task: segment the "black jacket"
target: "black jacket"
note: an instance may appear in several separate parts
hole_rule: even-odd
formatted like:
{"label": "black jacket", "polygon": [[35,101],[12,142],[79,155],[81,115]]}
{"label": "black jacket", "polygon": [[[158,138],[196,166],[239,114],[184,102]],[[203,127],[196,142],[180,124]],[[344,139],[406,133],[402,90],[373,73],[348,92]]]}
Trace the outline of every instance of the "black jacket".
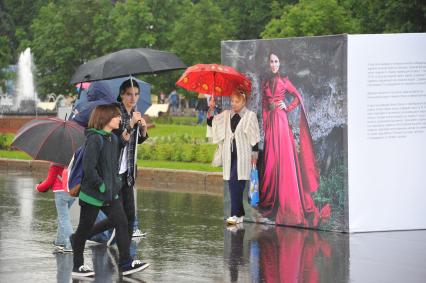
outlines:
{"label": "black jacket", "polygon": [[[121,188],[121,181],[118,172],[119,168],[118,161],[121,147],[123,146],[116,135],[101,130],[89,129],[86,132],[86,149],[83,158],[83,176],[80,194],[79,196],[81,201],[97,206],[107,205],[111,200],[118,198],[118,194]],[[100,136],[103,140],[103,142],[101,141]]]}

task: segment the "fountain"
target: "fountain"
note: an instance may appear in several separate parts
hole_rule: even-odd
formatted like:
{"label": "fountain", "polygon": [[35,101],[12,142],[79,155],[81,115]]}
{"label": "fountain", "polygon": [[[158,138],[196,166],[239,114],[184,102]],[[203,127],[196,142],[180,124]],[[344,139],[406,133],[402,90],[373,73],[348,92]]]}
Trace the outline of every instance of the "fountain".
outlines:
{"label": "fountain", "polygon": [[26,113],[37,114],[37,110],[36,105],[38,101],[37,95],[34,84],[33,71],[35,70],[32,57],[30,48],[26,48],[20,55],[18,63],[18,70],[17,87],[15,93],[13,110],[22,113]]}
{"label": "fountain", "polygon": [[35,86],[33,73],[35,69],[30,48],[26,48],[24,52],[21,52],[17,65],[9,66],[8,71],[12,73],[16,73],[17,77],[16,81],[7,81],[7,84],[12,85],[6,91],[6,93],[0,94],[0,133],[7,132],[14,132],[22,126],[22,125],[40,115],[47,116],[57,116],[57,110],[55,106],[48,109],[40,108],[41,101],[38,98]]}

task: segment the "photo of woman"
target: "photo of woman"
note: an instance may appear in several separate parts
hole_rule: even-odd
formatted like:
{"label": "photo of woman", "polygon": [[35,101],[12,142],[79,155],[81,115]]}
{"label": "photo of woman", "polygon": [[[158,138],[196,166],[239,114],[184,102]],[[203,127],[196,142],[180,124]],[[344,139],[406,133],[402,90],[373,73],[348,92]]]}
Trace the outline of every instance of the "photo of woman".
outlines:
{"label": "photo of woman", "polygon": [[[267,78],[261,84],[262,100],[262,109],[264,136],[264,168],[261,180],[259,210],[264,217],[275,220],[275,224],[310,227],[317,227],[321,218],[326,218],[330,213],[330,205],[326,204],[320,213],[312,198],[312,193],[316,192],[319,186],[319,171],[317,167],[313,144],[302,97],[289,78],[281,75],[280,70],[282,63],[277,52],[271,52],[268,57],[270,70]],[[300,131],[298,145],[287,115],[298,107],[300,108],[300,116],[298,123]]]}

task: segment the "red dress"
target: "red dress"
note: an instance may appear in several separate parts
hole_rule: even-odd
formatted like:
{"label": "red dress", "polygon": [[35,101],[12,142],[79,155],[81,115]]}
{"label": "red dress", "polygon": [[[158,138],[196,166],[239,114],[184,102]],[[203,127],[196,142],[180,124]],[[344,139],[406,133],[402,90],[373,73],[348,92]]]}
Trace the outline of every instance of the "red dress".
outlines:
{"label": "red dress", "polygon": [[[319,185],[319,175],[316,165],[312,142],[301,96],[287,77],[281,77],[277,75],[268,81],[264,82],[262,86],[263,93],[262,102],[264,134],[264,170],[260,192],[260,210],[264,216],[272,218],[275,216],[275,224],[306,226],[317,226],[319,219],[319,213],[312,199],[311,194],[316,191]],[[298,153],[295,139],[286,114],[299,105],[301,106],[299,125],[300,129],[300,153]],[[293,95],[293,100],[283,111],[278,107],[278,103],[285,100],[287,95]]]}

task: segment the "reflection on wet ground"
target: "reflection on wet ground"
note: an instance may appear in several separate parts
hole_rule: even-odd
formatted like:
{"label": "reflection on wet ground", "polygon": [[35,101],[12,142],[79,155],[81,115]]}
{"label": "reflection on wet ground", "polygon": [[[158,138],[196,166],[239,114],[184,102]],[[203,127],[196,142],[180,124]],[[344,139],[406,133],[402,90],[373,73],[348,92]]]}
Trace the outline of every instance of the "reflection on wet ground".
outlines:
{"label": "reflection on wet ground", "polygon": [[[96,273],[95,282],[310,282],[424,282],[426,277],[426,231],[412,231],[356,234],[352,235],[246,223],[233,227],[225,227],[223,221],[223,197],[189,194],[140,190],[138,194],[138,213],[143,231],[147,231],[147,237],[133,243],[133,247],[138,256],[152,264],[149,268],[128,278],[119,278],[116,264],[118,256],[116,248],[99,245],[86,248],[85,255],[86,262],[93,266]],[[56,213],[52,193],[38,194],[33,188],[40,179],[29,175],[8,172],[0,174],[0,282],[71,282],[72,254],[53,254],[52,242],[56,233]],[[72,209],[74,225],[78,216],[78,205]]]}

